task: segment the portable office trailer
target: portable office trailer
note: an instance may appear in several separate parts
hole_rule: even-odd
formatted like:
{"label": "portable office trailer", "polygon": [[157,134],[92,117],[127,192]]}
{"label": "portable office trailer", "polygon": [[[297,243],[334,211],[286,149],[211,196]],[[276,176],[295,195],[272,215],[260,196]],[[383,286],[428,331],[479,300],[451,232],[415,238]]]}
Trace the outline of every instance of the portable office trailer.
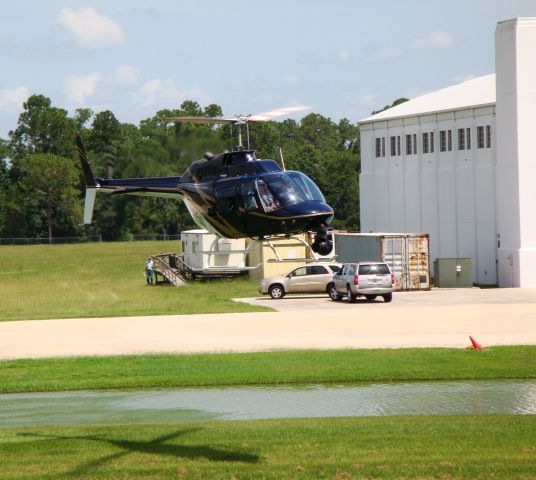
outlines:
{"label": "portable office trailer", "polygon": [[335,233],[335,246],[337,253],[338,261],[342,263],[369,261],[386,262],[391,268],[395,277],[395,290],[424,290],[430,288],[429,243],[429,234],[381,233]]}
{"label": "portable office trailer", "polygon": [[196,269],[202,268],[202,269],[218,267],[244,267],[244,256],[242,252],[245,248],[245,239],[234,239],[220,238],[213,234],[201,229],[184,231],[181,234],[181,248],[184,262],[190,267]]}

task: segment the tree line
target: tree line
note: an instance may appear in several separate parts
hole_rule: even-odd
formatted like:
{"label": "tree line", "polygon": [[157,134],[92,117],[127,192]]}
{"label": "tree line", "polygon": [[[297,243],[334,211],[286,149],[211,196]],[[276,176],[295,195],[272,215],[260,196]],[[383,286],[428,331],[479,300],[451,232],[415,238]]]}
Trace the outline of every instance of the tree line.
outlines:
{"label": "tree line", "polygon": [[[129,239],[131,234],[175,234],[195,226],[185,207],[179,200],[164,198],[97,195],[92,225],[81,225],[84,196],[83,180],[74,144],[75,131],[79,131],[84,141],[95,176],[117,178],[180,175],[192,161],[202,158],[206,150],[217,154],[234,145],[228,125],[206,125],[168,122],[169,117],[190,115],[203,116],[222,116],[222,108],[214,103],[202,108],[196,101],[185,100],[179,108],[160,110],[152,117],[141,121],[138,126],[120,122],[110,110],[95,113],[89,108],[79,108],[71,117],[65,109],[53,106],[50,99],[42,95],[32,95],[24,104],[15,129],[9,132],[8,139],[0,139],[0,238],[21,237],[42,238],[95,235],[100,234],[106,240]],[[298,170],[313,178],[336,213],[332,225],[336,228],[357,230],[359,223],[359,129],[346,119],[335,122],[317,113],[310,113],[299,121],[292,120],[257,122],[250,127],[250,144],[257,152],[257,158],[272,158],[280,163],[280,148],[287,169]]]}

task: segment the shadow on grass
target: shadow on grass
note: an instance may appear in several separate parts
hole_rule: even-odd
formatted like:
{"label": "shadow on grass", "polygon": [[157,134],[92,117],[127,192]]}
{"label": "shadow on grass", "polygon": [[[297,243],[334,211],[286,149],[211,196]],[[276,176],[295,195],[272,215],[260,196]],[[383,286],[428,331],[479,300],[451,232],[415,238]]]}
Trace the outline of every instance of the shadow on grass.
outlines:
{"label": "shadow on grass", "polygon": [[121,449],[121,451],[95,459],[80,465],[73,470],[66,473],[67,476],[87,474],[91,470],[131,453],[139,453],[189,459],[197,459],[202,458],[212,461],[255,463],[259,462],[259,456],[239,451],[233,451],[218,449],[205,445],[188,446],[184,445],[170,444],[165,442],[202,429],[196,428],[178,431],[149,440],[144,441],[107,438],[103,436],[88,435],[84,436],[68,436],[52,435],[30,432],[18,433],[18,435],[24,436],[45,438],[51,440],[80,441],[90,441],[104,443]]}

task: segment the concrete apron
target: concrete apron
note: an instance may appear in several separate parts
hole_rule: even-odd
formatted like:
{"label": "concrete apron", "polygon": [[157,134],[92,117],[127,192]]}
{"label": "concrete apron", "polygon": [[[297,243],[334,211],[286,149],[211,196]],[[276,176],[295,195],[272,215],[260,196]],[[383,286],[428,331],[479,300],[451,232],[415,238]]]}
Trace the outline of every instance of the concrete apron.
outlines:
{"label": "concrete apron", "polygon": [[[325,297],[314,298],[298,312],[294,303],[292,311],[253,313],[181,315],[24,321],[0,322],[0,359],[32,358],[153,353],[249,352],[258,351],[302,349],[441,347],[463,348],[470,344],[470,334],[483,346],[526,344],[536,344],[536,303],[484,303],[463,304],[413,305],[401,302],[398,306],[395,298],[390,305],[381,302],[341,305],[333,303],[334,309]],[[430,295],[434,292],[419,292]]]}

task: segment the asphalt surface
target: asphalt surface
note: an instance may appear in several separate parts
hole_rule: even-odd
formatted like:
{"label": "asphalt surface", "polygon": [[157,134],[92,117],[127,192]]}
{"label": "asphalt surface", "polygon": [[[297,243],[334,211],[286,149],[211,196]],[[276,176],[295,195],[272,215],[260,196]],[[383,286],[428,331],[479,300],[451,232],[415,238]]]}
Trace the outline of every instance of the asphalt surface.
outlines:
{"label": "asphalt surface", "polygon": [[326,296],[291,296],[275,301],[267,297],[239,300],[278,309],[276,312],[198,315],[177,315],[0,322],[0,359],[155,353],[199,353],[260,351],[302,349],[432,347],[449,347],[464,348],[470,343],[469,334],[484,346],[501,345],[536,344],[536,289],[435,289],[430,291],[395,292],[392,302],[387,304],[380,298],[373,302],[358,301],[354,304],[332,301]]}

